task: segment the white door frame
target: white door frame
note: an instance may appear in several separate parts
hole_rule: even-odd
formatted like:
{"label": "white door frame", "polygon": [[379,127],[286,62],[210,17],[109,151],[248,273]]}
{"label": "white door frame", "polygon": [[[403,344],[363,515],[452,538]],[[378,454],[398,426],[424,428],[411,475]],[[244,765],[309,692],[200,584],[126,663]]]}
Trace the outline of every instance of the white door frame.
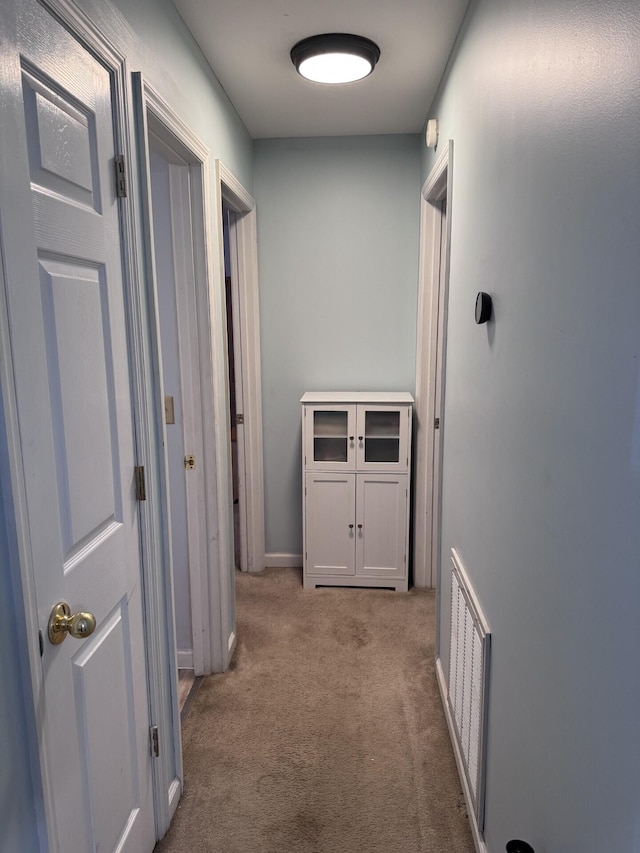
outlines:
{"label": "white door frame", "polygon": [[[166,126],[157,124],[152,111],[147,110],[150,144],[167,157],[169,177],[169,212],[171,222],[175,294],[174,298],[178,345],[179,390],[182,406],[181,427],[173,427],[181,430],[183,442],[182,456],[193,455],[197,463],[191,471],[181,464],[180,475],[185,480],[186,518],[191,631],[190,653],[178,651],[178,668],[181,664],[180,654],[189,657],[183,664],[198,676],[210,673],[210,629],[207,596],[208,589],[206,535],[207,509],[204,476],[205,443],[200,390],[201,383],[197,301],[197,292],[200,285],[196,271],[202,264],[204,245],[202,238],[202,224],[194,210],[192,186],[196,188],[196,196],[201,196],[201,165],[189,163],[177,150],[176,139],[170,145],[165,139],[167,132]],[[166,418],[162,418],[159,427],[162,431],[166,452],[165,467],[169,470]],[[170,473],[168,474],[166,496],[169,507],[173,490]],[[171,574],[175,590],[175,568],[172,563]],[[162,377],[162,399],[166,399],[164,381]],[[173,540],[172,521],[169,526],[168,535]],[[151,247],[151,253],[155,260],[155,247]],[[160,372],[166,362],[161,361]],[[200,264],[195,258],[200,253]],[[151,280],[158,282],[154,274]],[[169,557],[173,563],[171,550]]]}
{"label": "white door frame", "polygon": [[[223,345],[226,339],[226,316],[224,308],[224,279],[220,282],[217,272],[218,258],[212,238],[212,212],[211,159],[208,149],[150,85],[138,74],[134,74],[140,149],[145,149],[140,177],[143,188],[147,270],[153,271],[154,267],[150,188],[147,170],[148,157],[147,146],[149,117],[156,134],[161,133],[166,145],[186,154],[191,168],[192,215],[195,270],[193,295],[198,327],[188,331],[192,345],[196,338],[199,379],[197,393],[192,399],[192,405],[200,410],[197,415],[203,477],[201,525],[195,550],[199,557],[191,561],[190,572],[194,626],[201,634],[201,639],[194,646],[202,656],[198,661],[198,675],[224,671],[228,665],[235,643],[234,609],[231,481],[228,418],[228,400],[225,352]],[[156,427],[164,437],[163,392],[157,297],[154,274],[150,272],[148,284],[153,333],[154,388]],[[169,531],[166,461],[162,459],[164,530]],[[170,543],[165,532],[165,545],[170,555]],[[221,213],[217,221],[221,227]]]}
{"label": "white door frame", "polygon": [[[234,358],[237,380],[236,387],[238,412],[243,415],[243,423],[237,424],[238,449],[238,494],[241,546],[240,567],[243,571],[262,572],[265,566],[263,450],[259,308],[257,246],[256,202],[230,171],[220,160],[216,160],[216,184],[218,210],[222,210],[222,201],[230,211],[229,236],[233,327],[234,331]],[[224,263],[217,267],[224,293]],[[223,260],[223,233],[221,224],[218,240]]]}
{"label": "white door frame", "polygon": [[415,493],[414,504],[413,580],[416,587],[437,587],[440,545],[442,436],[444,427],[444,394],[451,221],[450,211],[452,179],[453,143],[450,139],[439,156],[421,190],[421,214],[416,375]]}
{"label": "white door frame", "polygon": [[[170,200],[172,227],[180,228],[181,233],[174,241],[174,264],[183,272],[182,281],[191,283],[180,294],[176,293],[176,306],[185,446],[196,458],[196,476],[185,472],[186,489],[193,666],[195,675],[209,674],[211,670],[208,561],[206,542],[207,511],[204,421],[202,404],[207,398],[201,393],[200,352],[200,331],[198,325],[198,291],[206,293],[206,277],[202,280],[201,271],[205,269],[203,208],[200,200],[203,194],[203,161],[199,158],[193,163],[194,138],[190,149],[186,148],[174,115],[170,127],[162,117],[166,109],[159,110],[159,97],[149,86],[143,86],[147,134],[140,143],[148,148],[149,136],[153,136],[171,159],[181,159],[188,170],[189,186],[170,170]],[[152,199],[144,198],[148,263],[151,273],[149,277],[150,299],[159,318],[154,249]],[[173,581],[170,502],[171,492],[166,453],[163,467],[165,507],[167,516],[166,534],[171,577]],[[161,351],[161,332],[157,332],[157,391],[159,400],[164,400],[165,395]],[[163,437],[163,446],[167,448],[165,417],[160,416],[157,427]],[[162,406],[155,410],[163,414]]]}
{"label": "white door frame", "polygon": [[[145,290],[139,264],[136,221],[137,211],[131,180],[127,196],[120,201],[120,212],[125,306],[135,429],[135,460],[146,472],[147,500],[139,503],[141,550],[141,583],[144,589],[146,654],[149,679],[149,720],[159,726],[161,760],[153,763],[156,834],[161,837],[166,831],[180,795],[182,777],[179,725],[172,722],[175,713],[168,704],[172,695],[177,696],[177,686],[172,684],[170,660],[175,654],[175,639],[165,583],[162,506],[157,487],[157,463],[159,442],[154,430],[153,400],[150,392],[148,367],[150,347]],[[42,832],[51,842],[56,837],[53,793],[59,781],[59,768],[49,768],[39,736],[42,724],[44,683],[40,658],[39,631],[33,570],[30,555],[26,498],[9,338],[10,327],[3,287],[0,296],[0,386],[3,396],[4,422],[2,426],[10,470],[4,473],[5,519],[9,527],[12,583],[16,592],[17,605],[23,609],[25,658],[30,680],[25,701],[30,706],[27,717],[31,761],[42,786],[45,827]],[[115,147],[131,166],[130,177],[136,173],[134,149],[130,131],[130,106],[125,57],[110,43],[71,0],[41,0],[44,6],[63,23],[70,32],[96,56],[112,76]]]}

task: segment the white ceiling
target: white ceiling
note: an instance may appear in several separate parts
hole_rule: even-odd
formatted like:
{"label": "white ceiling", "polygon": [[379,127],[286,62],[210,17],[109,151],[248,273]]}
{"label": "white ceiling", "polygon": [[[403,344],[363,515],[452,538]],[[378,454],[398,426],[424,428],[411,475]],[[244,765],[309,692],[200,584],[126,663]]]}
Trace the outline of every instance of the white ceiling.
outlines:
{"label": "white ceiling", "polygon": [[[467,0],[292,0],[173,0],[253,138],[411,133],[420,132],[468,4]],[[335,87],[313,84],[298,75],[289,57],[290,48],[300,39],[323,32],[352,32],[374,40],[382,51],[374,74],[362,81]]]}

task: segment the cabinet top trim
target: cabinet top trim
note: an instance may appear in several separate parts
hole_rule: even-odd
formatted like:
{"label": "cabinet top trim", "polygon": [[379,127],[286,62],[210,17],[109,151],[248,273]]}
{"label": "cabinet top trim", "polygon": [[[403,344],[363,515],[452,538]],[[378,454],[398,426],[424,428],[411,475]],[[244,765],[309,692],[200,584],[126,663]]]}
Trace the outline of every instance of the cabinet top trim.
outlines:
{"label": "cabinet top trim", "polygon": [[335,403],[402,404],[412,404],[414,400],[413,396],[407,392],[374,392],[361,391],[357,392],[308,392],[303,395],[300,402],[304,404]]}

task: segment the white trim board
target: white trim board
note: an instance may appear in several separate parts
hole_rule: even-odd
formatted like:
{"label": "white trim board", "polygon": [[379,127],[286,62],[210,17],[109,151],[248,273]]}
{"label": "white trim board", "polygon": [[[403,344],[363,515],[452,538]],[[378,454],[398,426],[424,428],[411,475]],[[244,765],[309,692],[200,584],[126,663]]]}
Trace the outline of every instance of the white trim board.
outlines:
{"label": "white trim board", "polygon": [[301,398],[299,402],[313,404],[331,403],[340,404],[344,403],[367,404],[393,404],[406,403],[411,404],[415,401],[411,393],[401,391],[393,392],[360,391],[348,392],[316,392],[306,392]]}
{"label": "white trim board", "polygon": [[302,569],[303,563],[303,554],[285,553],[267,553],[265,556],[265,568],[298,568]]}
{"label": "white trim board", "polygon": [[194,670],[194,657],[193,650],[177,650],[177,665],[179,670],[181,669]]}
{"label": "white trim board", "polygon": [[436,675],[443,708],[449,731],[449,735],[464,796],[468,816],[476,853],[488,853],[488,849],[477,824],[473,802],[466,777],[463,761],[455,734],[454,724],[448,700],[448,692],[440,658],[436,658]]}

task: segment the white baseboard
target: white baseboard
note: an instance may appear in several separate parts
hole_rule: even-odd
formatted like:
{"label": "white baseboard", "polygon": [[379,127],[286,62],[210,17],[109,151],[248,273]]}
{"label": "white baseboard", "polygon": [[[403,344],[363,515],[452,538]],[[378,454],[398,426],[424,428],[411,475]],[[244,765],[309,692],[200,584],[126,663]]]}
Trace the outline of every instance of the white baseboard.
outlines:
{"label": "white baseboard", "polygon": [[302,568],[303,562],[302,554],[282,553],[267,553],[265,556],[265,568]]}
{"label": "white baseboard", "polygon": [[181,781],[177,776],[172,782],[169,788],[168,796],[170,820],[172,818],[178,805],[182,791]]}
{"label": "white baseboard", "polygon": [[192,650],[177,650],[177,659],[178,669],[187,669],[194,670],[194,658]]}
{"label": "white baseboard", "polygon": [[455,733],[453,720],[447,699],[448,691],[440,658],[436,658],[436,674],[445,716],[449,730],[450,739],[453,749],[459,776],[463,790],[468,816],[476,853],[488,853],[487,847],[479,830],[471,796],[464,769],[463,761]]}

